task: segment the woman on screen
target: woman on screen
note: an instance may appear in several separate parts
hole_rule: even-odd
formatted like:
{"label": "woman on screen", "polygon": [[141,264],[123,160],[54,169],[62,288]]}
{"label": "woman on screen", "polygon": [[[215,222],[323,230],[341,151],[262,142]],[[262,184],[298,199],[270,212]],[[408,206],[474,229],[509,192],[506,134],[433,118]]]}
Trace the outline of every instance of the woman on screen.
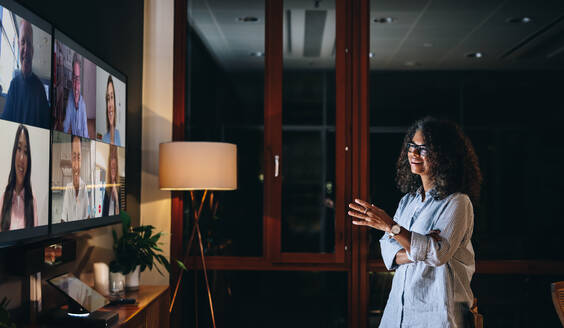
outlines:
{"label": "woman on screen", "polygon": [[28,228],[36,226],[38,222],[36,201],[33,194],[30,180],[31,174],[31,154],[28,129],[23,125],[19,125],[17,130],[13,147],[10,172],[7,185],[5,189],[4,193],[0,199],[0,221],[1,219],[0,231],[4,231]]}
{"label": "woman on screen", "polygon": [[110,145],[110,148],[108,164],[108,172],[106,182],[106,189],[104,194],[103,205],[103,211],[102,216],[106,216],[119,215],[120,206],[119,191],[119,175],[118,164],[117,147],[113,145]]}
{"label": "woman on screen", "polygon": [[106,94],[105,98],[106,102],[106,117],[107,133],[103,137],[102,141],[110,144],[115,145],[121,146],[121,143],[119,131],[116,128],[116,112],[115,89],[114,84],[111,75],[108,76]]}

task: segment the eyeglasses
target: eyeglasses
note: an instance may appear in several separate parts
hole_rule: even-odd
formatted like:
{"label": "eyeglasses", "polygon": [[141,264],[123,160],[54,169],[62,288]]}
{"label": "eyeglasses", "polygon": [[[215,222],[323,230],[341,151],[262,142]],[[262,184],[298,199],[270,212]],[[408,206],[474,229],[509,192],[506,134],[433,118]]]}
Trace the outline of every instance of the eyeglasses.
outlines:
{"label": "eyeglasses", "polygon": [[408,142],[406,147],[408,152],[412,153],[413,152],[417,151],[421,157],[426,157],[428,154],[428,150],[426,146],[424,145],[418,145],[414,143],[410,142]]}
{"label": "eyeglasses", "polygon": [[80,83],[80,76],[78,75],[73,75],[72,78],[72,82],[75,83]]}

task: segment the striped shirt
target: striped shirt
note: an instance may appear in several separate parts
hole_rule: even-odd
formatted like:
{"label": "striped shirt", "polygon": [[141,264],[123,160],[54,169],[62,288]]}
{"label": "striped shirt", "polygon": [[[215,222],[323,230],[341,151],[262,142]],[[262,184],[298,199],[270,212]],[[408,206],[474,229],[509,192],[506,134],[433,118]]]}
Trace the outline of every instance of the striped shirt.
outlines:
{"label": "striped shirt", "polygon": [[[389,270],[396,270],[380,327],[464,327],[464,318],[473,302],[473,294],[470,287],[470,281],[475,270],[474,251],[470,240],[473,232],[473,209],[469,196],[459,193],[452,194],[441,200],[434,199],[431,191],[427,191],[423,200],[419,191],[416,195],[406,194],[400,202],[393,220],[411,232],[411,249],[407,254],[412,263],[398,266],[395,262],[395,254],[403,248],[397,241],[386,234],[380,239],[381,250],[384,263]],[[435,229],[440,230],[441,241],[436,241],[426,234]]]}

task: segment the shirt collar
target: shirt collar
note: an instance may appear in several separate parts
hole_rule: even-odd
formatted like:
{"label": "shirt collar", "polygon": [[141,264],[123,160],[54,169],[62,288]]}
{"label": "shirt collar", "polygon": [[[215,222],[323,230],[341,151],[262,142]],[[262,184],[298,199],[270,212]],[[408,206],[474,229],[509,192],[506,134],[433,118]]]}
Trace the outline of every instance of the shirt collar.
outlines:
{"label": "shirt collar", "polygon": [[23,198],[25,193],[25,188],[22,188],[20,192],[18,194],[14,188],[13,194],[15,197],[13,198],[18,197],[19,197]]}
{"label": "shirt collar", "polygon": [[[425,201],[429,199],[429,198],[433,198],[434,193],[435,195],[435,190],[436,189],[432,188],[425,192]],[[423,186],[420,186],[417,190],[416,195],[418,196],[416,197],[421,197],[422,192],[423,188]]]}

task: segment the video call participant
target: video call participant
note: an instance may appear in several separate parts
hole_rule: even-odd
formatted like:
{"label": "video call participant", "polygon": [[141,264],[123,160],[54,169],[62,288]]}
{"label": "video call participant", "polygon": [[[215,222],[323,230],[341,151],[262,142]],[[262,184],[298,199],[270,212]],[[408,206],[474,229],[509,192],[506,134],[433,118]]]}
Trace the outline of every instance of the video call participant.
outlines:
{"label": "video call participant", "polygon": [[106,117],[107,133],[103,136],[102,141],[114,145],[122,146],[119,132],[116,128],[116,110],[115,89],[113,81],[110,74],[107,81],[106,100]]}
{"label": "video call participant", "polygon": [[33,194],[30,180],[31,174],[31,154],[28,129],[24,126],[20,124],[17,130],[13,147],[10,173],[4,193],[0,199],[1,217],[0,231],[6,231],[33,227],[37,225],[38,221],[36,200]]}
{"label": "video call participant", "polygon": [[86,105],[81,94],[81,68],[79,58],[76,52],[73,57],[73,71],[72,80],[73,88],[72,88],[68,98],[65,117],[63,124],[63,131],[67,133],[87,138],[89,137],[87,123]]}
{"label": "video call participant", "polygon": [[65,189],[62,212],[62,221],[67,222],[77,220],[87,219],[89,215],[89,207],[90,205],[85,182],[80,178],[81,164],[81,140],[79,136],[72,135],[71,148],[72,174],[73,182],[68,184]]}
{"label": "video call participant", "polygon": [[119,215],[120,205],[119,191],[118,158],[117,151],[117,147],[113,145],[110,145],[110,148],[108,164],[108,172],[106,181],[107,183],[103,201],[103,207],[102,216]]}
{"label": "video call participant", "polygon": [[36,126],[44,128],[49,128],[49,106],[43,84],[39,79],[32,71],[32,64],[34,52],[33,43],[33,32],[31,24],[25,20],[21,21],[19,35],[19,53],[21,69],[11,81],[7,96],[6,103],[3,111],[1,117],[3,119]]}

